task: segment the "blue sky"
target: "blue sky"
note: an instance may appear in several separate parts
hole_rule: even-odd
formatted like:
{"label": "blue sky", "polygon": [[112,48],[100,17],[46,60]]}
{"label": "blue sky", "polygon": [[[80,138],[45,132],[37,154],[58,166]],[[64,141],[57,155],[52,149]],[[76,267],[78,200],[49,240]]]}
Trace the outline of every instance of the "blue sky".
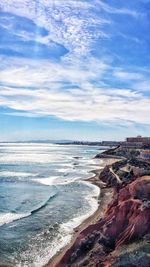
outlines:
{"label": "blue sky", "polygon": [[148,136],[150,132],[150,36],[150,1],[142,0],[133,1],[129,0],[75,0],[0,0],[0,7],[0,129],[0,140],[60,139],[103,140],[120,140],[126,137],[139,134]]}

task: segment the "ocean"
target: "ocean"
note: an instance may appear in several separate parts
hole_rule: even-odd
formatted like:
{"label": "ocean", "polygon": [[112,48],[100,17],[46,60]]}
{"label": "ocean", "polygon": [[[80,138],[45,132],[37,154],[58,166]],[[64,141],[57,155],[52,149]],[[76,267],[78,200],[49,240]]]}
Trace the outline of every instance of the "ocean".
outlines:
{"label": "ocean", "polygon": [[40,267],[47,263],[60,249],[70,241],[73,232],[73,228],[77,226],[85,219],[96,211],[98,203],[99,188],[84,180],[94,175],[91,170],[100,168],[101,161],[97,159],[93,159],[99,148],[90,146],[60,145],[45,143],[0,143],[0,266],[31,266]]}

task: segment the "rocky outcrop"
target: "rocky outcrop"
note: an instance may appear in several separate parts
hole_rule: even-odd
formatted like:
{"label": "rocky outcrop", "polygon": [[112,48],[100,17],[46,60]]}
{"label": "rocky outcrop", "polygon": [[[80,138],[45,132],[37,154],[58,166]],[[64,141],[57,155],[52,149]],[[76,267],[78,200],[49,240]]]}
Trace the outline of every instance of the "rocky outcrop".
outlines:
{"label": "rocky outcrop", "polygon": [[107,158],[122,159],[120,158],[124,159],[125,158],[120,156],[114,155],[109,155],[101,153],[98,154],[94,157],[97,158],[106,159],[104,158],[108,159]]}
{"label": "rocky outcrop", "polygon": [[[139,159],[135,159],[131,158],[133,159],[127,159],[121,160],[112,164],[112,166],[106,166],[103,170],[100,175],[100,179],[107,184],[105,185],[117,188],[121,188],[130,183],[139,177],[146,175],[150,175],[150,163]],[[116,176],[118,176],[122,182],[121,184],[118,180],[117,182]],[[111,170],[111,168],[113,170],[113,174]],[[115,176],[114,174],[115,172]]]}
{"label": "rocky outcrop", "polygon": [[119,146],[112,149],[110,149],[101,153],[97,154],[96,157],[97,158],[103,158],[107,157],[118,158],[129,158],[127,159],[135,158],[133,159],[140,157],[141,151],[143,152],[145,149],[145,152],[148,148],[147,146],[143,147],[137,147],[137,149],[134,145],[134,147],[127,147],[122,144],[119,145]]}

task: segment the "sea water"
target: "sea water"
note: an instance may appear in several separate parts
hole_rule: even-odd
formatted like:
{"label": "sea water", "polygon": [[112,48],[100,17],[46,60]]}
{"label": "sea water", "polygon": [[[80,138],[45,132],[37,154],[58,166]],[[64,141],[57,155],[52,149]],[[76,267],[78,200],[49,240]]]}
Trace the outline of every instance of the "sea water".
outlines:
{"label": "sea water", "polygon": [[99,194],[99,188],[84,180],[94,175],[90,172],[94,169],[100,168],[100,160],[93,159],[98,151],[98,147],[69,145],[60,145],[45,143],[0,143],[0,265],[9,266],[34,266],[39,267],[45,264],[65,245],[70,241],[74,227],[78,226],[82,221],[95,212],[98,206],[97,198]]}

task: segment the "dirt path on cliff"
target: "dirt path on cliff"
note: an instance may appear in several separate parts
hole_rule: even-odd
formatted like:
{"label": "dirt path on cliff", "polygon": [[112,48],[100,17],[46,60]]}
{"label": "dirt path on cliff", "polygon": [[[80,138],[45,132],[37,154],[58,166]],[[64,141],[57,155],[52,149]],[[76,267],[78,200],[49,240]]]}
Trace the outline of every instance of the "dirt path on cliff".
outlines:
{"label": "dirt path on cliff", "polygon": [[122,182],[123,181],[121,181],[119,176],[113,171],[112,167],[109,168],[112,174],[114,175],[120,185]]}

